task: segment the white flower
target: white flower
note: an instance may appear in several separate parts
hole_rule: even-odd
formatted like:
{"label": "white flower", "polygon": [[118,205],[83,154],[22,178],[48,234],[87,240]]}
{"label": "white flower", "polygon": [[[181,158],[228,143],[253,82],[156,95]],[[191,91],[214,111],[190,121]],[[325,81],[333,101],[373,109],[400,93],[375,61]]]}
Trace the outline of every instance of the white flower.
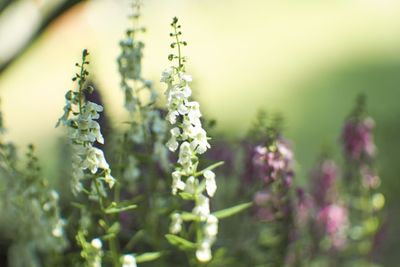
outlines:
{"label": "white flower", "polygon": [[167,115],[167,119],[171,124],[175,124],[176,122],[176,118],[179,114],[179,112],[177,111],[169,111]]}
{"label": "white flower", "polygon": [[193,138],[195,131],[195,129],[193,125],[186,119],[184,119],[181,126],[182,130],[181,138],[182,140],[186,140],[190,138]]}
{"label": "white flower", "polygon": [[51,198],[55,201],[58,201],[59,199],[59,195],[57,191],[53,190],[51,190],[50,193]]}
{"label": "white flower", "polygon": [[197,249],[196,251],[196,255],[197,259],[201,262],[206,262],[210,261],[212,257],[211,250],[211,245],[209,242],[203,241]]}
{"label": "white flower", "polygon": [[178,213],[173,213],[171,216],[170,232],[173,234],[178,234],[182,229],[182,223],[183,221],[181,215]]}
{"label": "white flower", "polygon": [[129,255],[124,255],[122,261],[123,264],[122,267],[137,267],[135,256],[127,254]]}
{"label": "white flower", "polygon": [[193,140],[191,143],[191,148],[197,152],[197,153],[202,154],[209,148],[210,148],[210,144],[208,142],[206,132],[203,128],[197,127],[195,127],[194,130]]}
{"label": "white flower", "polygon": [[191,88],[187,85],[184,87],[183,86],[182,92],[185,98],[189,98],[191,96],[192,92]]}
{"label": "white flower", "polygon": [[162,82],[169,83],[172,77],[171,77],[174,71],[175,70],[171,67],[169,67],[162,72],[162,76],[160,80],[160,82]]}
{"label": "white flower", "polygon": [[217,217],[211,214],[207,217],[207,218],[204,231],[207,238],[212,239],[217,235],[218,231],[218,221]]}
{"label": "white flower", "polygon": [[193,153],[189,143],[187,142],[183,142],[180,147],[179,154],[178,163],[182,166],[185,173],[190,173],[192,166],[192,157]]}
{"label": "white flower", "polygon": [[197,126],[201,126],[201,124],[200,117],[202,116],[200,111],[200,107],[198,102],[193,101],[191,102],[186,103],[186,107],[187,106],[189,110],[188,115],[189,121],[193,124]]}
{"label": "white flower", "polygon": [[94,142],[95,139],[99,144],[104,144],[104,139],[102,135],[100,130],[100,126],[97,122],[93,121],[92,120],[93,124],[91,124],[95,127],[92,127],[90,133],[91,139],[90,141]]}
{"label": "white flower", "polygon": [[203,175],[204,175],[206,181],[205,182],[206,186],[206,190],[209,196],[212,197],[213,197],[216,191],[217,187],[215,180],[215,173],[210,170],[206,170]]}
{"label": "white flower", "polygon": [[167,142],[167,146],[171,152],[176,151],[179,145],[178,141],[177,143],[177,138],[180,134],[180,131],[178,127],[176,127],[170,130],[171,136],[170,140]]}
{"label": "white flower", "polygon": [[94,174],[95,174],[99,168],[104,170],[109,168],[109,166],[104,157],[104,155],[103,151],[99,149],[94,147],[90,147],[87,152],[87,153],[86,157],[82,163],[82,169],[89,169],[93,175]]}
{"label": "white flower", "polygon": [[182,180],[181,182],[181,173],[178,171],[174,171],[172,174],[172,192],[174,195],[176,194],[178,190],[184,190],[185,188],[185,184]]}
{"label": "white flower", "polygon": [[115,183],[115,179],[111,175],[111,171],[110,169],[106,169],[105,172],[104,181],[108,184],[109,188],[112,188],[113,187]]}
{"label": "white flower", "polygon": [[188,113],[189,112],[189,108],[183,103],[180,103],[177,108],[177,109],[179,113],[179,114],[184,115]]}
{"label": "white flower", "polygon": [[203,195],[200,195],[196,204],[196,205],[193,210],[193,213],[199,216],[201,220],[205,220],[208,216],[210,214],[209,199],[209,198]]}
{"label": "white flower", "polygon": [[181,79],[185,82],[187,83],[192,82],[192,78],[191,75],[185,74],[187,73],[179,72],[179,75],[180,79]]}
{"label": "white flower", "polygon": [[99,250],[101,250],[102,246],[102,243],[100,239],[98,238],[96,238],[91,241],[91,246],[96,249]]}
{"label": "white flower", "polygon": [[84,107],[84,116],[89,118],[92,119],[97,119],[100,117],[98,113],[103,111],[103,107],[102,106],[92,102],[88,101]]}
{"label": "white flower", "polygon": [[63,234],[63,227],[65,223],[64,220],[60,219],[59,219],[52,230],[52,235],[55,237],[61,237]]}
{"label": "white flower", "polygon": [[64,112],[64,113],[61,118],[60,117],[56,125],[57,128],[60,124],[67,125],[68,125],[69,120],[68,119],[69,115],[71,111],[71,103],[70,101],[66,101],[66,106],[63,108]]}

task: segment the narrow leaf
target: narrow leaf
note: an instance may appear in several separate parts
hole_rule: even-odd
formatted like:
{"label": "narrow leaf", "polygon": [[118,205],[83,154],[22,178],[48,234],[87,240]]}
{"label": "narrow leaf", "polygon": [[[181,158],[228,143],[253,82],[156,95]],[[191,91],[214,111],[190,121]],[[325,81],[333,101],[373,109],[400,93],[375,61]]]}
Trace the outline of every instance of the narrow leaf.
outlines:
{"label": "narrow leaf", "polygon": [[188,250],[195,249],[196,247],[196,245],[192,242],[178,236],[172,234],[168,234],[164,236],[166,237],[166,238],[170,244],[174,245],[183,250]]}
{"label": "narrow leaf", "polygon": [[192,213],[186,212],[182,212],[181,214],[181,218],[185,221],[197,221],[199,220],[199,216],[196,215]]}
{"label": "narrow leaf", "polygon": [[132,205],[124,206],[121,207],[117,206],[111,206],[105,209],[104,211],[106,214],[110,214],[119,213],[125,211],[131,210],[137,208],[137,205],[133,204]]}
{"label": "narrow leaf", "polygon": [[135,256],[136,262],[139,263],[147,262],[156,260],[156,259],[160,258],[162,253],[160,252],[147,252],[149,253],[145,253],[138,255]]}
{"label": "narrow leaf", "polygon": [[213,215],[217,217],[219,219],[221,219],[232,216],[239,213],[244,210],[252,206],[252,202],[247,202],[249,203],[245,203],[241,204],[225,209],[214,212]]}
{"label": "narrow leaf", "polygon": [[179,195],[180,195],[182,199],[187,200],[193,200],[194,198],[192,194],[185,192],[180,192]]}
{"label": "narrow leaf", "polygon": [[202,175],[203,175],[204,172],[208,170],[212,170],[224,164],[224,161],[220,161],[216,163],[211,165],[208,167],[196,173],[195,174],[194,176],[196,177]]}

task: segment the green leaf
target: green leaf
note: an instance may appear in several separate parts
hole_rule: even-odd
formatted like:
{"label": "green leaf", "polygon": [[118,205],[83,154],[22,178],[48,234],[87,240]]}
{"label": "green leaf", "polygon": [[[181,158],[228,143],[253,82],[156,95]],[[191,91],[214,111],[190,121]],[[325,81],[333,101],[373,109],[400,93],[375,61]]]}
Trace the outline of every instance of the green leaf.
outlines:
{"label": "green leaf", "polygon": [[137,205],[133,204],[129,205],[118,205],[112,204],[107,208],[103,211],[107,214],[111,214],[118,213],[125,211],[131,210],[137,208]]}
{"label": "green leaf", "polygon": [[194,198],[192,194],[185,192],[180,192],[179,195],[183,198],[181,199],[188,200],[193,200]]}
{"label": "green leaf", "polygon": [[241,204],[225,209],[217,211],[213,213],[211,213],[219,219],[221,219],[229,217],[239,213],[244,210],[252,206],[252,202],[247,202],[249,203],[245,203]]}
{"label": "green leaf", "polygon": [[80,209],[84,209],[85,207],[85,205],[81,203],[77,202],[71,202],[71,204],[72,206],[77,208]]}
{"label": "green leaf", "polygon": [[149,253],[145,253],[138,255],[136,255],[135,258],[137,263],[141,263],[146,262],[153,261],[161,257],[162,253],[160,252],[147,252]]}
{"label": "green leaf", "polygon": [[193,176],[197,177],[201,175],[203,175],[204,172],[208,170],[212,170],[224,164],[224,161],[220,161],[216,163],[211,165],[208,167],[194,174],[196,175]]}
{"label": "green leaf", "polygon": [[181,219],[182,217],[183,221],[197,221],[199,220],[199,216],[196,215],[192,213],[186,212],[182,212],[181,215]]}
{"label": "green leaf", "polygon": [[170,244],[174,245],[183,250],[191,250],[196,248],[196,245],[192,242],[178,236],[172,234],[169,234],[165,235],[166,238]]}
{"label": "green leaf", "polygon": [[108,230],[107,232],[110,233],[118,233],[120,230],[120,224],[119,222],[115,222]]}

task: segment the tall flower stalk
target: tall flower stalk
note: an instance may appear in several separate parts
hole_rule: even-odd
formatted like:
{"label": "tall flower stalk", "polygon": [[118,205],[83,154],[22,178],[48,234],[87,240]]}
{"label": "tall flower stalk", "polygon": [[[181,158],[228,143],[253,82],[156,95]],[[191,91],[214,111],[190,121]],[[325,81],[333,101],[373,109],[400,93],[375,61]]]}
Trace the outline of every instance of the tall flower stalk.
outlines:
{"label": "tall flower stalk", "polygon": [[[155,105],[158,98],[158,95],[152,81],[143,77],[142,72],[142,65],[143,51],[145,44],[140,38],[141,33],[145,32],[147,29],[140,25],[141,9],[141,0],[134,0],[132,4],[131,25],[126,32],[126,36],[120,43],[121,53],[118,59],[118,67],[121,78],[120,85],[124,93],[125,97],[124,105],[130,116],[129,121],[130,126],[126,136],[127,140],[122,143],[132,142],[135,147],[144,147],[153,153],[153,158],[164,170],[168,170],[170,165],[168,157],[168,151],[164,145],[167,132],[167,123],[162,119],[160,110],[156,109]],[[134,180],[140,175],[139,160],[133,153],[129,153],[127,161],[127,167],[124,176],[128,181]]]}
{"label": "tall flower stalk", "polygon": [[171,169],[168,149],[165,145],[167,134],[168,126],[162,115],[164,111],[155,105],[159,97],[151,80],[144,78],[142,71],[143,50],[145,46],[142,36],[146,30],[141,24],[141,10],[142,4],[140,0],[133,0],[130,17],[130,23],[125,37],[120,43],[121,52],[117,60],[121,81],[120,85],[125,95],[124,107],[129,114],[128,121],[128,127],[119,136],[114,155],[114,163],[115,171],[121,179],[122,188],[118,183],[115,189],[116,196],[121,199],[133,197],[141,200],[138,211],[143,216],[129,217],[125,214],[121,214],[121,222],[122,230],[129,238],[128,245],[133,246],[133,242],[137,242],[136,249],[139,250],[151,248],[158,251],[165,250],[165,243],[159,241],[160,235],[168,228],[168,224],[163,218],[169,214],[171,198],[165,196],[168,194],[166,180],[162,179]]}
{"label": "tall flower stalk", "polygon": [[343,252],[347,245],[347,233],[349,225],[348,216],[348,209],[343,200],[343,197],[340,193],[338,186],[339,182],[338,177],[339,170],[336,163],[326,155],[322,155],[315,165],[311,173],[312,189],[311,195],[313,200],[314,208],[314,217],[310,225],[310,231],[312,243],[311,247],[310,260],[314,261],[326,257],[331,267],[340,264]]}
{"label": "tall flower stalk", "polygon": [[[293,215],[292,190],[292,181],[294,177],[293,165],[294,157],[293,153],[287,141],[282,137],[278,120],[269,126],[260,121],[258,126],[264,126],[258,129],[259,143],[254,149],[253,163],[256,174],[260,180],[261,188],[254,196],[255,210],[255,215],[258,220],[265,223],[265,236],[261,238],[276,241],[262,245],[266,251],[267,262],[265,262],[266,266],[284,266],[288,258],[290,248],[295,237],[295,227]],[[262,114],[258,119],[262,119]]]}
{"label": "tall flower stalk", "polygon": [[[201,171],[197,170],[200,161],[199,156],[207,151],[210,147],[209,138],[201,123],[201,115],[199,103],[191,100],[192,91],[190,87],[191,77],[185,71],[185,58],[182,54],[182,48],[188,44],[181,40],[181,27],[176,16],[171,24],[172,30],[170,34],[174,41],[170,46],[177,49],[177,55],[172,54],[168,57],[170,61],[176,60],[178,65],[169,67],[162,73],[161,81],[167,85],[166,95],[167,99],[167,119],[173,128],[170,130],[171,136],[167,144],[170,151],[174,152],[178,151],[178,160],[172,175],[172,183],[171,190],[173,195],[179,195],[181,199],[194,203],[194,208],[189,212],[179,211],[172,214],[170,232],[174,235],[167,235],[169,241],[181,248],[196,249],[195,256],[199,262],[209,262],[212,258],[211,247],[216,239],[218,228],[218,218],[210,212],[210,198],[214,196],[217,188],[213,169],[222,163],[214,164]],[[194,241],[188,241],[176,236],[180,234],[185,237],[194,239]],[[184,222],[188,222],[190,226],[186,230]]]}
{"label": "tall flower stalk", "polygon": [[[80,224],[80,228],[76,236],[77,243],[82,248],[81,255],[85,262],[85,266],[92,267],[102,266],[103,262],[107,265],[118,267],[125,262],[126,257],[133,257],[131,266],[136,263],[133,254],[123,255],[119,247],[118,240],[119,224],[116,220],[115,214],[135,208],[137,206],[129,203],[120,203],[113,201],[111,189],[117,181],[111,175],[111,169],[104,156],[103,151],[95,146],[95,142],[103,144],[104,140],[100,130],[100,126],[96,120],[99,119],[99,113],[104,109],[100,105],[87,101],[84,97],[85,93],[89,93],[93,88],[86,86],[86,81],[89,74],[86,67],[89,63],[87,58],[89,54],[87,50],[83,50],[81,63],[75,64],[80,70],[72,80],[78,83],[77,90],[69,90],[66,95],[66,105],[64,108],[64,114],[60,119],[56,126],[63,124],[68,130],[68,136],[71,143],[73,156],[72,176],[72,189],[75,194],[84,193],[88,199],[94,201],[98,206],[99,213],[90,211],[82,204],[76,204],[82,211],[83,216]],[[97,222],[96,227],[90,223],[93,217]],[[96,235],[89,242],[87,239],[89,235]],[[103,246],[103,241],[107,241],[108,247]],[[97,231],[92,230],[101,228],[101,232]]]}
{"label": "tall flower stalk", "polygon": [[344,175],[345,182],[344,189],[349,207],[350,223],[349,238],[351,241],[349,248],[352,252],[353,260],[358,260],[367,259],[373,248],[373,240],[382,223],[380,211],[383,207],[385,198],[379,191],[380,181],[374,166],[376,151],[373,135],[374,121],[367,113],[365,96],[362,95],[358,97],[357,104],[354,110],[346,119],[342,134],[342,143],[344,156],[346,160]]}

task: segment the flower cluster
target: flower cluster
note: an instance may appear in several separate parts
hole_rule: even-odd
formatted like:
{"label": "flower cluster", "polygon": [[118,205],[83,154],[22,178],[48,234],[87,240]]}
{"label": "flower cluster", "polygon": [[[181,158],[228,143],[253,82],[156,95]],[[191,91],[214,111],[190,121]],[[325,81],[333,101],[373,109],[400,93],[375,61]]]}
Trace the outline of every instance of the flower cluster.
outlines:
{"label": "flower cluster", "polygon": [[[96,121],[99,117],[99,112],[103,112],[103,107],[97,104],[84,99],[83,90],[91,90],[91,88],[84,88],[86,77],[89,74],[84,65],[90,64],[87,60],[88,52],[84,50],[82,56],[82,63],[77,65],[80,69],[80,74],[76,74],[73,80],[78,80],[79,87],[77,91],[72,90],[68,91],[65,97],[66,103],[63,116],[59,120],[56,126],[63,125],[68,128],[68,135],[72,144],[73,152],[73,157],[72,161],[73,165],[72,180],[71,184],[73,192],[76,194],[84,190],[82,181],[85,177],[85,171],[89,171],[90,174],[100,178],[96,180],[97,186],[104,186],[99,181],[104,181],[110,188],[114,186],[115,180],[111,175],[111,170],[105,158],[102,150],[94,146],[95,142],[102,144],[104,143],[104,139],[100,131],[100,124]],[[92,194],[96,195],[98,192],[94,189],[96,185],[92,182]]]}
{"label": "flower cluster", "polygon": [[[375,189],[379,187],[380,183],[380,178],[378,177],[373,169],[373,162],[376,150],[373,135],[374,122],[372,118],[365,114],[365,99],[361,96],[359,99],[358,104],[356,108],[346,121],[342,133],[342,143],[344,155],[349,161],[350,165],[356,166],[358,172],[362,179],[361,182],[364,187]],[[354,176],[355,174],[351,173],[347,173],[348,176]]]}
{"label": "flower cluster", "polygon": [[293,217],[292,188],[292,182],[294,175],[293,167],[294,157],[293,153],[287,141],[281,136],[280,131],[273,126],[260,130],[260,135],[264,135],[262,138],[262,145],[258,145],[254,148],[253,157],[253,164],[254,172],[257,176],[261,188],[253,196],[255,216],[257,220],[264,222],[268,222],[268,224],[262,224],[265,233],[259,237],[260,242],[265,239],[276,240],[275,244],[267,243],[263,246],[268,250],[268,256],[266,260],[270,264],[267,266],[282,266],[289,261],[293,261],[289,252],[293,242],[295,241],[296,235],[295,222]]}
{"label": "flower cluster", "polygon": [[373,140],[372,130],[374,126],[374,122],[372,118],[366,117],[360,120],[354,119],[349,119],[345,124],[343,130],[342,141],[343,139],[344,152],[347,158],[351,160],[360,160],[364,158],[368,158],[373,156],[375,152],[375,146]]}
{"label": "flower cluster", "polygon": [[327,159],[320,159],[317,165],[313,170],[311,174],[312,182],[313,186],[312,190],[313,190],[312,194],[314,199],[314,203],[319,207],[322,207],[333,202],[336,197],[337,193],[336,186],[337,178],[337,174],[338,170],[336,164],[333,160]]}
{"label": "flower cluster", "polygon": [[343,128],[342,137],[342,145],[345,159],[348,159],[344,173],[347,182],[345,190],[349,202],[354,204],[350,206],[349,213],[351,218],[350,222],[349,239],[352,240],[350,249],[357,249],[361,255],[367,255],[373,248],[372,240],[379,230],[381,223],[381,219],[378,212],[383,208],[385,200],[383,194],[378,191],[380,184],[380,179],[376,172],[374,167],[375,153],[376,149],[373,139],[373,133],[374,123],[372,118],[367,114],[365,96],[361,95],[354,110],[346,120]]}
{"label": "flower cluster", "polygon": [[259,207],[257,210],[257,217],[263,220],[272,221],[279,217],[286,217],[290,210],[287,200],[287,195],[291,187],[294,174],[292,167],[293,161],[293,154],[285,139],[279,137],[274,143],[274,145],[266,146],[256,146],[253,160],[253,164],[263,183],[263,188],[261,191],[257,192],[254,198],[255,204]]}
{"label": "flower cluster", "polygon": [[[177,165],[172,175],[172,192],[174,195],[178,193],[188,199],[193,200],[195,205],[192,212],[196,219],[200,221],[200,231],[197,237],[197,247],[196,256],[199,261],[206,262],[212,259],[211,247],[215,240],[218,230],[218,220],[214,215],[210,214],[210,197],[213,197],[217,189],[214,172],[209,168],[197,173],[197,167],[199,163],[198,155],[205,153],[210,147],[206,131],[202,128],[200,107],[198,102],[192,101],[190,99],[192,92],[190,84],[192,77],[185,72],[183,63],[186,61],[180,54],[182,45],[186,45],[186,42],[180,41],[179,37],[181,34],[177,18],[174,19],[171,25],[174,31],[171,35],[176,41],[170,45],[174,48],[177,46],[179,54],[176,56],[170,54],[169,59],[178,59],[178,66],[168,67],[162,74],[161,82],[164,82],[167,86],[166,94],[167,98],[167,119],[173,127],[170,131],[171,136],[167,144],[170,151],[174,152],[179,150],[178,155]],[[184,219],[180,213],[174,213],[171,217],[172,221],[170,229],[172,233],[177,234],[182,230],[182,223]]]}
{"label": "flower cluster", "polygon": [[277,180],[280,177],[284,177],[284,182],[288,185],[292,184],[293,172],[291,164],[293,160],[293,154],[286,142],[282,140],[278,140],[276,143],[276,148],[270,149],[266,147],[262,146],[257,146],[255,149],[255,154],[253,160],[254,165],[257,167],[258,171],[261,176],[263,181],[267,184]]}

